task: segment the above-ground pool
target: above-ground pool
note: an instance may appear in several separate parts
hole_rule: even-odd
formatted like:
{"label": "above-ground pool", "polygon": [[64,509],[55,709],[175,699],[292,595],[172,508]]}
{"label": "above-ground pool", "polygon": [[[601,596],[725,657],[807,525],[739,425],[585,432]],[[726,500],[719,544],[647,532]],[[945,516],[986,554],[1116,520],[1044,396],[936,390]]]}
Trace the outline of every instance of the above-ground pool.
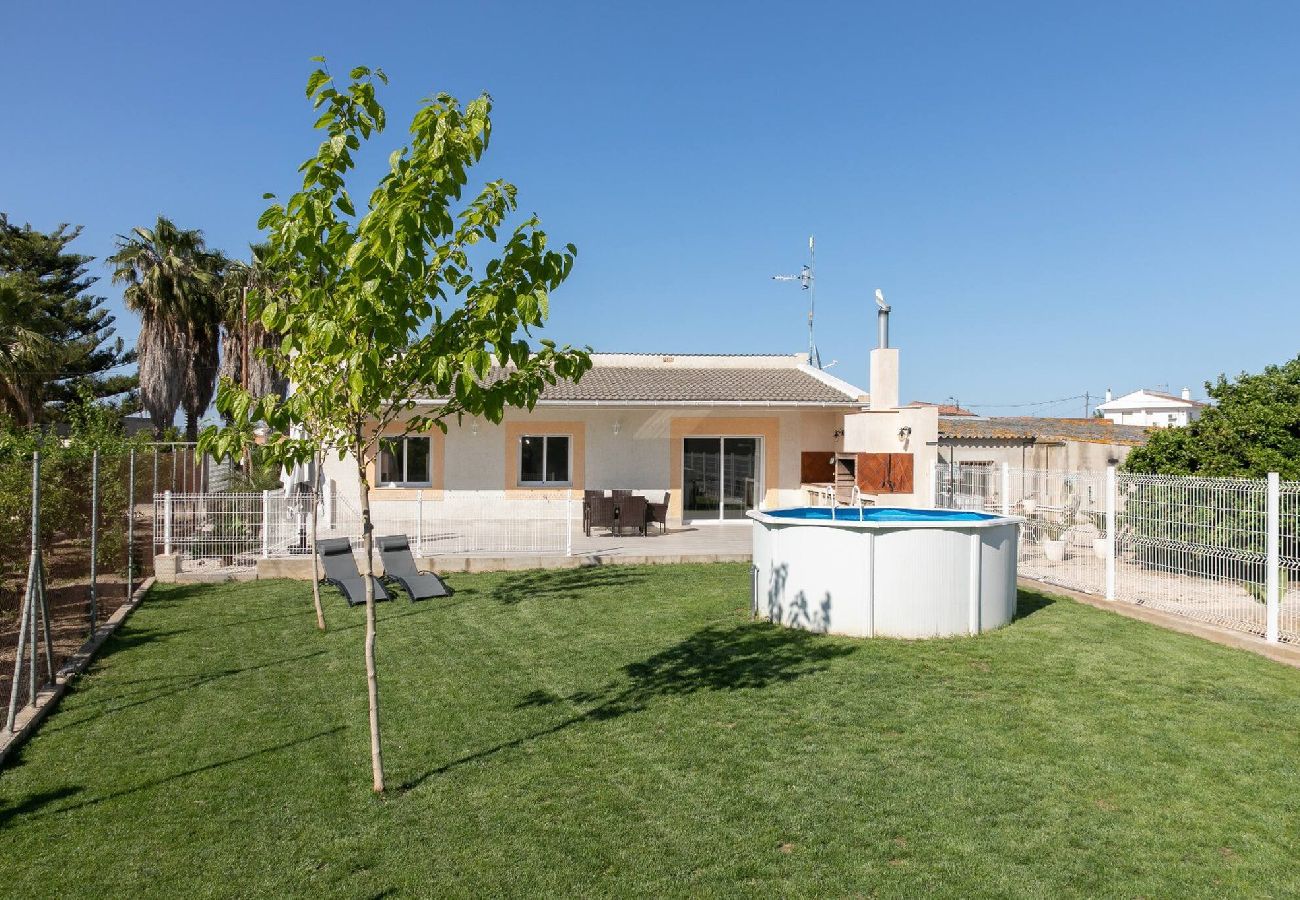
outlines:
{"label": "above-ground pool", "polygon": [[847,635],[917,638],[975,634],[1008,624],[1015,611],[1018,518],[961,510],[932,509],[808,507],[748,512],[753,521],[754,605],[756,614],[788,626]]}

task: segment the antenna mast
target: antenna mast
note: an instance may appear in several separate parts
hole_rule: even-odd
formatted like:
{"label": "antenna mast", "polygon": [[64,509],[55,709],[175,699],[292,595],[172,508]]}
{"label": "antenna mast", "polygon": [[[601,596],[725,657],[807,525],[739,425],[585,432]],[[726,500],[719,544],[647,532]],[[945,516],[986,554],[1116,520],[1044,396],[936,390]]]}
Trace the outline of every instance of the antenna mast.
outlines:
{"label": "antenna mast", "polygon": [[808,240],[809,260],[798,275],[772,275],[773,280],[782,281],[799,281],[802,290],[808,291],[809,297],[808,326],[808,351],[809,363],[819,369],[823,368],[815,342],[814,330],[815,310],[815,236],[810,236]]}

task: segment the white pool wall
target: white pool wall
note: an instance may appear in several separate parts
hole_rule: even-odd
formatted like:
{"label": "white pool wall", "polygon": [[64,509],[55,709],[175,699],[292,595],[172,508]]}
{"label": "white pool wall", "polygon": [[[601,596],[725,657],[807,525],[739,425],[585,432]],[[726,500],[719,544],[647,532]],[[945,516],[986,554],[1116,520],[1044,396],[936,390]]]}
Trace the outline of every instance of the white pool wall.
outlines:
{"label": "white pool wall", "polygon": [[754,520],[753,557],[755,568],[754,601],[756,614],[784,625],[816,631],[866,637],[924,638],[982,633],[1009,623],[1015,612],[1019,520],[1013,517],[994,517],[973,521],[861,522],[780,518],[756,511],[748,514]]}

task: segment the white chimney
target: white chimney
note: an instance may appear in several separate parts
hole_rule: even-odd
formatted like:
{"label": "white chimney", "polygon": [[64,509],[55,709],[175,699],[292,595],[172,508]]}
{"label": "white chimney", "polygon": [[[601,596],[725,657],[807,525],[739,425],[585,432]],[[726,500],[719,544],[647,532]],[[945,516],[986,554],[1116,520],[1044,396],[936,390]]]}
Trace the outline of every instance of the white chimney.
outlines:
{"label": "white chimney", "polygon": [[1184,387],[1181,392],[1181,398],[1185,401],[1190,401],[1191,399],[1190,388]]}
{"label": "white chimney", "polygon": [[1111,402],[1113,398],[1111,389],[1107,388],[1105,391],[1104,400],[1105,404]]}

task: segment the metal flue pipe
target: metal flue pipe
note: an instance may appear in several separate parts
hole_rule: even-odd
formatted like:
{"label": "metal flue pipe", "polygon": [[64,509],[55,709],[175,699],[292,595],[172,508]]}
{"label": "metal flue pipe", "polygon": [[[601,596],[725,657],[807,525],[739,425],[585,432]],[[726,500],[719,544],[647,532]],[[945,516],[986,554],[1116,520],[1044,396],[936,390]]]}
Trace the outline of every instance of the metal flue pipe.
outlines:
{"label": "metal flue pipe", "polygon": [[878,306],[878,349],[887,349],[889,345],[889,315],[891,307],[885,302],[883,292],[879,288],[875,292],[875,301]]}

